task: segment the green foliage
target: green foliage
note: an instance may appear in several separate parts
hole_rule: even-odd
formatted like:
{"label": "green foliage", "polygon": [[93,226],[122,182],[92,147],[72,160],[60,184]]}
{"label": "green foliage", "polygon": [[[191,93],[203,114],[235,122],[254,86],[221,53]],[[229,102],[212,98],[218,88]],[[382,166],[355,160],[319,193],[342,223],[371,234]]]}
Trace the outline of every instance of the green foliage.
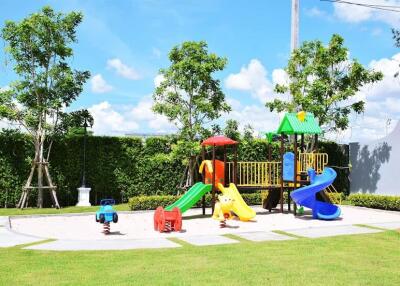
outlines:
{"label": "green foliage", "polygon": [[248,124],[244,126],[243,134],[243,138],[242,139],[246,141],[250,141],[254,139],[254,131],[253,127],[249,124]]}
{"label": "green foliage", "polygon": [[[136,196],[129,199],[128,203],[130,210],[151,210],[155,209],[159,206],[165,207],[173,203],[180,198],[180,196],[166,195],[153,195],[151,196]],[[261,193],[257,192],[258,193],[242,194],[242,196],[245,202],[250,205],[261,205]],[[205,203],[207,207],[211,207],[211,194],[207,194],[205,197]],[[201,200],[194,206],[201,207]]]}
{"label": "green foliage", "polygon": [[14,62],[14,72],[18,75],[19,79],[10,84],[9,88],[0,92],[0,116],[19,123],[31,132],[41,132],[41,128],[49,128],[47,119],[57,117],[62,108],[71,104],[82,91],[83,85],[90,76],[89,71],[78,71],[71,68],[66,61],[73,56],[73,51],[70,45],[76,42],[76,29],[84,17],[81,13],[71,12],[67,14],[57,13],[51,8],[46,6],[38,13],[32,14],[20,22],[7,21],[0,35],[7,43],[6,50]]}
{"label": "green foliage", "polygon": [[224,129],[224,135],[227,137],[237,141],[240,140],[239,124],[238,121],[231,119],[230,119],[226,121],[226,125]]}
{"label": "green foliage", "polygon": [[153,110],[157,113],[164,115],[179,128],[180,138],[184,141],[177,145],[177,148],[182,147],[182,150],[176,153],[186,154],[186,158],[199,153],[193,149],[199,138],[204,133],[205,123],[216,119],[220,117],[222,113],[230,111],[230,106],[226,103],[225,96],[221,89],[219,80],[213,78],[213,73],[223,70],[226,65],[227,60],[209,52],[206,42],[202,41],[198,42],[184,42],[179,46],[175,46],[169,54],[169,59],[171,63],[170,67],[166,69],[161,69],[160,73],[164,78],[153,94],[154,101]]}
{"label": "green foliage", "polygon": [[304,42],[301,47],[293,52],[285,69],[290,79],[290,83],[283,85],[276,85],[275,92],[282,93],[290,92],[294,100],[288,102],[278,99],[271,102],[267,102],[266,105],[271,111],[275,110],[279,112],[286,111],[292,112],[299,108],[302,110],[313,113],[319,121],[319,124],[327,130],[345,130],[348,126],[349,121],[348,117],[351,112],[359,114],[363,112],[365,103],[364,101],[353,101],[354,97],[361,87],[367,84],[377,82],[383,78],[383,73],[366,69],[356,60],[352,60],[348,58],[349,52],[347,48],[343,46],[344,39],[335,33],[326,47],[321,41]]}
{"label": "green foliage", "polygon": [[353,205],[358,206],[388,210],[391,210],[400,211],[400,196],[388,196],[368,194],[349,194],[348,199]]}

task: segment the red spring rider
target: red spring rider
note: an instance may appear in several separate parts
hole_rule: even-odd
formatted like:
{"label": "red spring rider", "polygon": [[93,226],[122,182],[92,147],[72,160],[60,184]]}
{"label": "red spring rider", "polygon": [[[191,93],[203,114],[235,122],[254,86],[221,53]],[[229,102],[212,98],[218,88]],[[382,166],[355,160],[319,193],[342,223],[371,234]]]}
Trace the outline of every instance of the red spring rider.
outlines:
{"label": "red spring rider", "polygon": [[156,231],[163,232],[177,231],[181,231],[182,227],[182,217],[180,209],[176,207],[171,211],[166,211],[163,207],[159,206],[156,210],[154,214],[154,228]]}

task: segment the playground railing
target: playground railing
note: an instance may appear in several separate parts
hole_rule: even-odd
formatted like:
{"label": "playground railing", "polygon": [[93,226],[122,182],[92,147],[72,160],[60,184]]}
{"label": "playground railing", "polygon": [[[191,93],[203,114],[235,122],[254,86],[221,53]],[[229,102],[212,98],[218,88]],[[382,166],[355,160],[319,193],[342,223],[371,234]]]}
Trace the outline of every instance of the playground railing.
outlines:
{"label": "playground railing", "polygon": [[[237,162],[237,185],[243,187],[265,187],[278,186],[280,185],[280,181],[281,163],[279,162]],[[233,177],[234,171],[233,173],[234,163],[232,162],[227,162],[228,172],[228,182],[234,182]]]}
{"label": "playground railing", "polygon": [[299,172],[307,172],[308,168],[312,168],[318,173],[322,173],[322,172],[324,168],[328,163],[328,154],[324,153],[299,153]]}

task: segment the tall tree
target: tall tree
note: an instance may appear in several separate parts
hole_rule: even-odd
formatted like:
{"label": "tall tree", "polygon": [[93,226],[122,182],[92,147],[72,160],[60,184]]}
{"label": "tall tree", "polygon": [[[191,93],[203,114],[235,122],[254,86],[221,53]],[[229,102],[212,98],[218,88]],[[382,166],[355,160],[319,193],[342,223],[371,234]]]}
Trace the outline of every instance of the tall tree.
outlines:
{"label": "tall tree", "polygon": [[215,72],[223,70],[227,62],[225,58],[220,57],[213,53],[209,53],[207,44],[203,41],[197,42],[189,41],[175,47],[169,52],[170,67],[159,70],[164,79],[156,89],[153,95],[154,102],[153,111],[159,114],[165,115],[168,119],[176,125],[179,130],[180,141],[177,146],[179,154],[183,155],[189,162],[189,184],[193,184],[194,156],[198,154],[199,139],[207,123],[220,117],[222,113],[230,111],[230,107],[225,100],[225,96],[221,89],[219,80],[213,77]]}
{"label": "tall tree", "polygon": [[73,55],[71,44],[76,43],[76,30],[83,18],[82,13],[72,12],[65,14],[56,12],[46,5],[40,12],[32,14],[19,22],[10,21],[6,22],[1,34],[7,45],[6,50],[13,60],[15,73],[19,77],[16,81],[10,84],[8,89],[0,92],[0,117],[18,123],[26,129],[32,136],[35,149],[35,156],[32,162],[32,167],[26,187],[30,184],[35,171],[37,171],[38,207],[43,207],[43,174],[45,170],[45,176],[49,175],[46,170],[47,163],[44,154],[46,138],[56,130],[62,110],[70,105],[79,95],[82,91],[83,85],[90,76],[89,71],[79,71],[71,68],[68,61]]}
{"label": "tall tree", "polygon": [[266,103],[266,106],[272,111],[294,111],[298,109],[313,113],[318,120],[321,126],[327,131],[346,130],[349,124],[349,116],[352,111],[358,114],[363,113],[365,102],[362,100],[355,100],[354,97],[363,85],[377,82],[383,78],[383,73],[366,69],[356,60],[349,59],[349,52],[347,48],[343,46],[344,39],[335,33],[326,47],[321,41],[304,42],[301,47],[293,52],[285,69],[289,77],[289,83],[285,85],[276,85],[274,90],[278,93],[285,93],[290,92],[292,98],[291,102],[278,99]]}

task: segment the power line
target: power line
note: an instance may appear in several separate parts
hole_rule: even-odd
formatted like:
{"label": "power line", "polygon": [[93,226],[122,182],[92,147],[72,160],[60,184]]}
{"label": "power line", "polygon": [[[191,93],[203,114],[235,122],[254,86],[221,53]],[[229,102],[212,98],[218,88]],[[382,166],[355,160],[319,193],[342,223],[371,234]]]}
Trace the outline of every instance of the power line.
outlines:
{"label": "power line", "polygon": [[399,13],[400,11],[400,6],[392,5],[379,5],[375,4],[359,3],[352,2],[348,1],[336,0],[319,0],[322,2],[327,2],[344,4],[353,5],[368,8],[373,9]]}

